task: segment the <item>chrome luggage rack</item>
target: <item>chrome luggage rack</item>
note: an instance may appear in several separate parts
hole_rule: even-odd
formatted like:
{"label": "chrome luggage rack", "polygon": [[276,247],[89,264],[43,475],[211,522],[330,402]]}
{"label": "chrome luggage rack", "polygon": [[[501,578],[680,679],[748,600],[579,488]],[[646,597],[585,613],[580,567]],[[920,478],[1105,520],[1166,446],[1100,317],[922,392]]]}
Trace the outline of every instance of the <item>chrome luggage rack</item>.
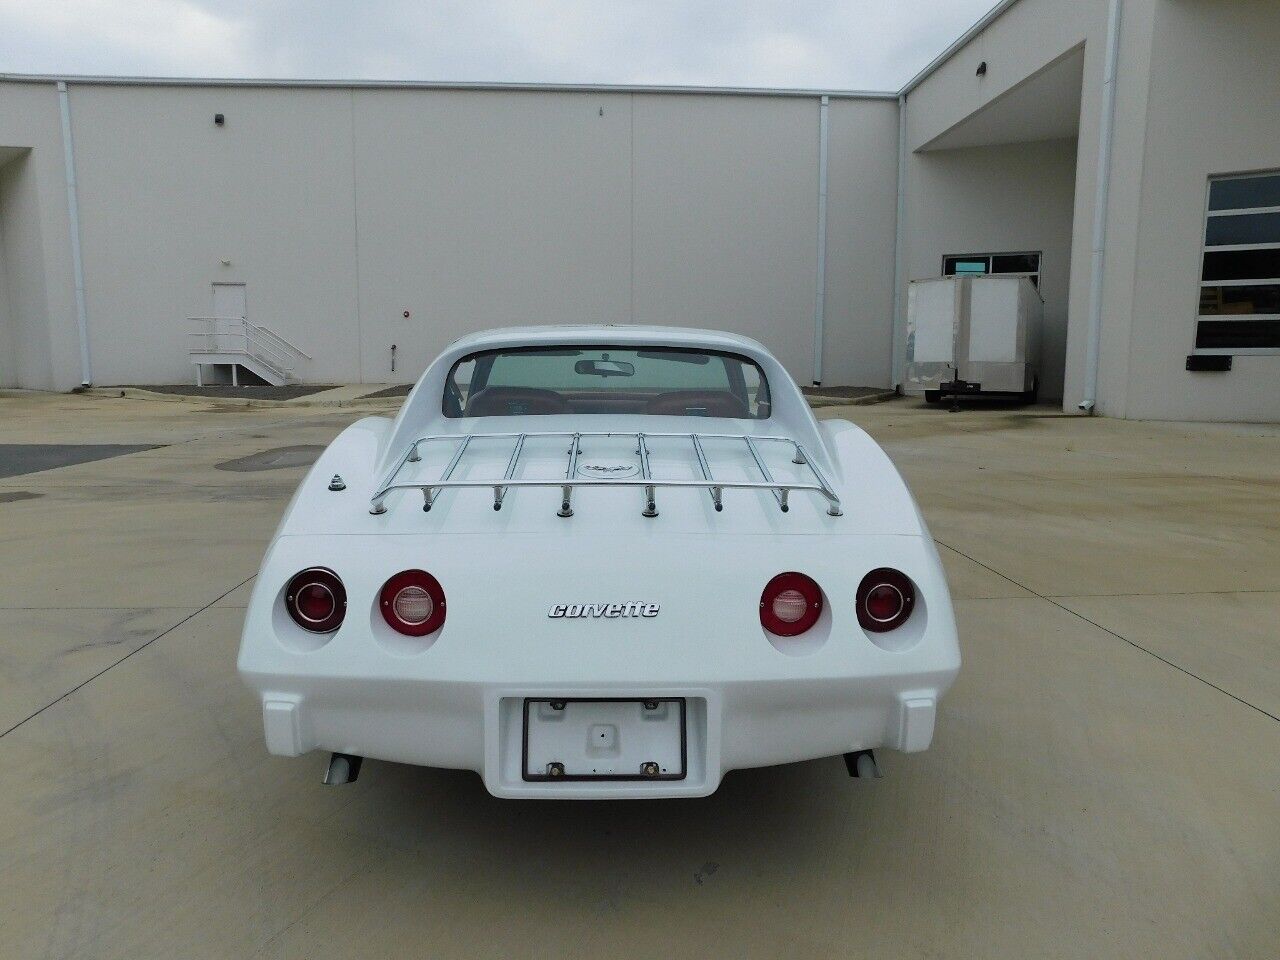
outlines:
{"label": "chrome luggage rack", "polygon": [[[553,432],[460,434],[426,436],[413,440],[372,496],[370,514],[379,515],[386,512],[385,499],[393,491],[415,489],[423,491],[423,511],[429,511],[443,489],[492,487],[494,510],[500,510],[510,487],[561,487],[560,517],[572,517],[572,492],[577,487],[642,487],[644,491],[644,517],[657,517],[656,488],[706,488],[717,512],[722,510],[724,489],[772,490],[782,512],[789,512],[789,495],[793,490],[819,493],[827,502],[828,515],[842,516],[840,501],[829,483],[798,441],[783,437],[725,434],[561,431]],[[580,478],[575,476],[583,438],[620,438],[634,439],[640,476],[632,478]],[[561,438],[569,441],[564,478],[530,479],[514,477],[526,440],[537,438]],[[690,442],[703,479],[662,479],[651,474],[647,441],[651,439],[678,439]],[[503,477],[455,480],[451,477],[474,440],[513,440],[510,457]],[[734,440],[743,442],[761,476],[760,481],[717,479],[713,474],[702,442],[709,440]],[[809,466],[813,480],[775,481],[757,447],[763,443],[780,443],[791,447],[793,464]],[[407,463],[422,461],[422,447],[440,443],[455,444],[455,448],[439,478],[430,480],[398,480],[398,475]]]}

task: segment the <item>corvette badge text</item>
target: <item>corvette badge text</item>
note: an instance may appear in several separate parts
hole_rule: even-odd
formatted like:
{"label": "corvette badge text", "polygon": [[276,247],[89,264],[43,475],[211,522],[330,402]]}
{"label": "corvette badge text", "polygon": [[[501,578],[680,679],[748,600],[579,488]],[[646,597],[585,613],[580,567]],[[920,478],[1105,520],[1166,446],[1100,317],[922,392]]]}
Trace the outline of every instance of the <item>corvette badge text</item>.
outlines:
{"label": "corvette badge text", "polygon": [[660,613],[660,604],[633,601],[624,603],[557,604],[552,606],[548,612],[548,618],[654,618]]}

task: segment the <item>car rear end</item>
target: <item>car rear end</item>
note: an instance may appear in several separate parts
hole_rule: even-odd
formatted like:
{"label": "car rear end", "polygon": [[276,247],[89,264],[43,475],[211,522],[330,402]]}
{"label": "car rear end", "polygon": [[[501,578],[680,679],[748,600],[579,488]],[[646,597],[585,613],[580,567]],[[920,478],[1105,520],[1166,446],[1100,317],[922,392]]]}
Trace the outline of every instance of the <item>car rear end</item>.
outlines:
{"label": "car rear end", "polygon": [[238,667],[262,699],[268,748],[285,756],[321,749],[340,755],[476,770],[499,797],[696,797],[714,791],[726,771],[876,749],[922,750],[931,740],[938,701],[960,666],[953,612],[934,545],[902,480],[874,441],[850,424],[819,423],[778,361],[752,340],[708,331],[598,327],[491,331],[454,343],[426,372],[393,423],[372,417],[347,429],[325,452],[298,491],[264,560],[247,615]]}
{"label": "car rear end", "polygon": [[[410,763],[477,770],[495,796],[560,798],[694,796],[712,793],[726,771],[884,747],[915,752],[929,746],[939,697],[951,683],[959,664],[952,610],[931,540],[919,536],[754,534],[721,536],[667,532],[633,542],[615,536],[518,532],[437,536],[281,537],[269,553],[252,602],[239,668],[262,698],[268,747],[282,755],[318,750]],[[321,568],[342,581],[346,612],[336,631],[316,633],[290,613],[289,583],[301,572]],[[441,591],[431,601],[443,618],[437,629],[425,634],[399,618],[388,585],[404,584],[406,571],[429,575]],[[903,591],[905,614],[898,620],[884,585]],[[399,605],[412,619],[425,614],[420,596]]]}

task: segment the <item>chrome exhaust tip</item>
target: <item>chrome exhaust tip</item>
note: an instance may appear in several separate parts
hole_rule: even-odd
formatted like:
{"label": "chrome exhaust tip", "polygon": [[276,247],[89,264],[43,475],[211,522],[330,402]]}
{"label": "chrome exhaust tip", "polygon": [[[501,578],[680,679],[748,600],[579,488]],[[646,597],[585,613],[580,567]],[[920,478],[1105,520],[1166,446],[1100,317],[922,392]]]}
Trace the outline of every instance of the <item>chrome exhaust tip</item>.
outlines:
{"label": "chrome exhaust tip", "polygon": [[326,772],[322,781],[324,785],[338,785],[355,782],[358,777],[362,761],[362,757],[335,752],[331,756]]}
{"label": "chrome exhaust tip", "polygon": [[846,753],[843,756],[846,768],[850,777],[862,779],[876,779],[884,777],[872,750],[863,750]]}

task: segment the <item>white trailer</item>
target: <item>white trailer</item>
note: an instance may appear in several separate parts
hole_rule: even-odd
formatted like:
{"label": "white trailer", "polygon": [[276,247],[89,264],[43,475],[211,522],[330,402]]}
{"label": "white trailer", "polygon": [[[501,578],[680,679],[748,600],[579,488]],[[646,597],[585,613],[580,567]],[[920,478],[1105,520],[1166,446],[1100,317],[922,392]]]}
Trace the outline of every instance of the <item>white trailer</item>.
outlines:
{"label": "white trailer", "polygon": [[1043,316],[1043,302],[1034,284],[1027,277],[1007,276],[953,277],[913,280],[908,291],[908,331],[906,393],[923,394],[928,402],[936,402],[944,396],[975,395],[1017,396],[1034,403],[1038,389],[1039,339]]}

